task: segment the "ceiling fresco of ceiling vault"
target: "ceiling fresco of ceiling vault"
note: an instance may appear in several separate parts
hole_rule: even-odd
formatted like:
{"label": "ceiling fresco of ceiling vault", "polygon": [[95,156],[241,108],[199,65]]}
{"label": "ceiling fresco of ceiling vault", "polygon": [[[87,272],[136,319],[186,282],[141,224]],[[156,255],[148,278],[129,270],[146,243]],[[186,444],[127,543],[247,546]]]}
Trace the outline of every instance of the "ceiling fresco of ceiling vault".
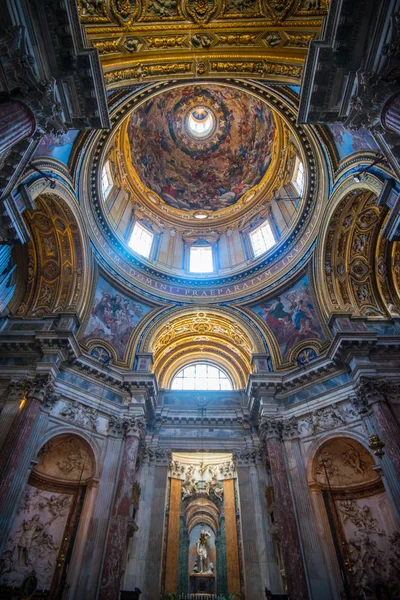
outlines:
{"label": "ceiling fresco of ceiling vault", "polygon": [[156,193],[170,206],[183,210],[205,210],[216,211],[230,206],[262,180],[271,163],[275,134],[275,124],[272,112],[263,101],[239,90],[210,84],[206,86],[184,86],[162,94],[148,101],[132,113],[128,127],[128,134],[133,168],[143,184]]}

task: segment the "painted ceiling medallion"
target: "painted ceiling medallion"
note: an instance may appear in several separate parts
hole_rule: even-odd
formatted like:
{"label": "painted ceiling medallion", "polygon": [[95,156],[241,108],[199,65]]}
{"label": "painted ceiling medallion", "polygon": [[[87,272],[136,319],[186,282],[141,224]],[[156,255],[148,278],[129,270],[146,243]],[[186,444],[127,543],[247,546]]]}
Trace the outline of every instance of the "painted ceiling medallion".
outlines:
{"label": "painted ceiling medallion", "polygon": [[244,91],[211,83],[207,87],[199,85],[183,86],[161,94],[143,104],[131,115],[127,129],[131,153],[131,159],[135,174],[149,190],[156,193],[168,206],[185,211],[217,211],[235,204],[243,195],[262,181],[271,163],[276,133],[274,117],[267,104]]}
{"label": "painted ceiling medallion", "polygon": [[193,19],[195,23],[207,23],[213,15],[214,16],[218,8],[218,4],[217,0],[186,0],[186,9],[189,16]]}

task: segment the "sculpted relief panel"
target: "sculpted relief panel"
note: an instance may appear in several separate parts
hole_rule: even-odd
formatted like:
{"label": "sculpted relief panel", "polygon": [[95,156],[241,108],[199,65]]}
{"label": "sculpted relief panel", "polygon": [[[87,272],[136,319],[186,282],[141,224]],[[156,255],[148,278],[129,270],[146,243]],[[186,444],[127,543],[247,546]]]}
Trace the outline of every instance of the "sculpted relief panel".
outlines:
{"label": "sculpted relief panel", "polygon": [[396,525],[386,493],[359,499],[337,500],[336,505],[347,543],[347,557],[351,566],[351,576],[356,589],[356,598],[365,599],[376,598],[376,586],[381,585],[383,589],[388,590],[397,597],[400,591],[400,533],[396,529]]}
{"label": "sculpted relief panel", "polygon": [[43,446],[38,455],[38,463],[34,468],[35,471],[48,477],[65,480],[76,481],[88,479],[93,473],[93,469],[92,460],[87,449],[84,444],[79,438],[69,435],[62,435],[52,439]]}
{"label": "sculpted relief panel", "polygon": [[325,443],[319,451],[314,461],[314,476],[315,480],[326,486],[329,480],[330,487],[352,486],[379,480],[379,478],[374,470],[373,472],[374,460],[367,450],[357,442],[349,438],[342,437],[332,439]]}
{"label": "sculpted relief panel", "polygon": [[27,485],[24,497],[14,522],[0,565],[0,585],[11,587],[19,587],[26,576],[34,570],[38,581],[38,590],[49,590],[50,588],[65,528],[72,504],[73,496],[68,494],[58,493],[41,490],[31,485]]}

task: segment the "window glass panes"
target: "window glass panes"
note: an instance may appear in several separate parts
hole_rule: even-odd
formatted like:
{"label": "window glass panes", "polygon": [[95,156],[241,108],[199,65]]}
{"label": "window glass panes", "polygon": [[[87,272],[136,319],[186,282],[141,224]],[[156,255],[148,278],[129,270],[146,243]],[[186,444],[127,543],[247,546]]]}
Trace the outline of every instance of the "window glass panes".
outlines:
{"label": "window glass panes", "polygon": [[275,244],[275,239],[273,234],[269,223],[266,220],[262,225],[250,233],[250,238],[254,254],[257,257],[263,254]]}
{"label": "window glass panes", "polygon": [[293,179],[293,184],[300,196],[303,192],[304,188],[304,166],[303,164],[298,157],[296,157],[295,170],[294,168]]}
{"label": "window glass panes", "polygon": [[111,174],[110,165],[108,161],[107,162],[104,166],[102,172],[101,182],[102,186],[102,191],[105,199],[107,198],[113,186],[113,182]]}
{"label": "window glass panes", "polygon": [[208,273],[213,271],[213,267],[212,246],[192,246],[190,249],[190,263],[189,268],[190,272],[197,273]]}
{"label": "window glass panes", "polygon": [[153,234],[138,222],[136,222],[133,228],[132,234],[128,244],[130,248],[139,254],[145,257],[145,258],[149,258],[153,239]]}
{"label": "window glass panes", "polygon": [[228,390],[232,390],[232,383],[226,373],[216,366],[206,363],[195,363],[183,368],[174,378],[171,385],[171,389],[176,390],[214,390],[219,391]]}

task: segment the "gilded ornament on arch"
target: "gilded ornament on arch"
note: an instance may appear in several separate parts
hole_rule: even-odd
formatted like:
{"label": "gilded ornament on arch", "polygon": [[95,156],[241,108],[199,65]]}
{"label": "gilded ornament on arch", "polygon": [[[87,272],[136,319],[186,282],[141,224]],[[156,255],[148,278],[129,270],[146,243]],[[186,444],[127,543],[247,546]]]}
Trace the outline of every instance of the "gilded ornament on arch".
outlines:
{"label": "gilded ornament on arch", "polygon": [[138,79],[140,80],[144,78],[149,77],[190,73],[192,70],[192,62],[183,62],[185,63],[161,64],[144,64],[140,63],[131,68],[114,71],[105,74],[105,82],[108,84],[131,79]]}
{"label": "gilded ornament on arch", "polygon": [[111,12],[113,17],[117,22],[120,26],[124,26],[126,27],[132,24],[138,13],[140,8],[139,0],[111,0],[110,5]]}
{"label": "gilded ornament on arch", "polygon": [[146,0],[146,3],[144,13],[144,20],[149,21],[154,19],[155,16],[161,19],[172,19],[180,16],[179,6],[177,0]]}
{"label": "gilded ornament on arch", "polygon": [[218,37],[219,38],[218,45],[239,46],[243,46],[254,45],[259,34],[258,32],[253,34],[240,33],[224,34],[219,34]]}
{"label": "gilded ornament on arch", "polygon": [[258,0],[227,0],[224,15],[230,18],[234,17],[238,18],[249,17],[261,16],[261,12],[260,5]]}
{"label": "gilded ornament on arch", "polygon": [[284,46],[303,48],[308,48],[311,41],[315,39],[315,33],[305,33],[285,32],[287,39],[284,44]]}
{"label": "gilded ornament on arch", "polygon": [[184,46],[188,46],[185,43],[187,36],[186,34],[182,35],[155,36],[146,36],[146,40],[148,49],[162,49],[175,48]]}
{"label": "gilded ornament on arch", "polygon": [[271,48],[275,48],[279,46],[282,42],[282,38],[280,34],[276,31],[269,31],[271,32],[267,32],[263,38],[263,42],[269,47]]}
{"label": "gilded ornament on arch", "polygon": [[194,21],[195,23],[202,24],[207,23],[215,14],[220,7],[217,0],[185,0],[185,7],[188,14]]}
{"label": "gilded ornament on arch", "polygon": [[192,36],[190,41],[193,47],[201,49],[206,49],[210,47],[213,41],[212,37],[208,34],[206,33],[198,33]]}
{"label": "gilded ornament on arch", "polygon": [[266,4],[269,11],[274,20],[283,20],[293,8],[295,4],[295,0],[266,0]]}

